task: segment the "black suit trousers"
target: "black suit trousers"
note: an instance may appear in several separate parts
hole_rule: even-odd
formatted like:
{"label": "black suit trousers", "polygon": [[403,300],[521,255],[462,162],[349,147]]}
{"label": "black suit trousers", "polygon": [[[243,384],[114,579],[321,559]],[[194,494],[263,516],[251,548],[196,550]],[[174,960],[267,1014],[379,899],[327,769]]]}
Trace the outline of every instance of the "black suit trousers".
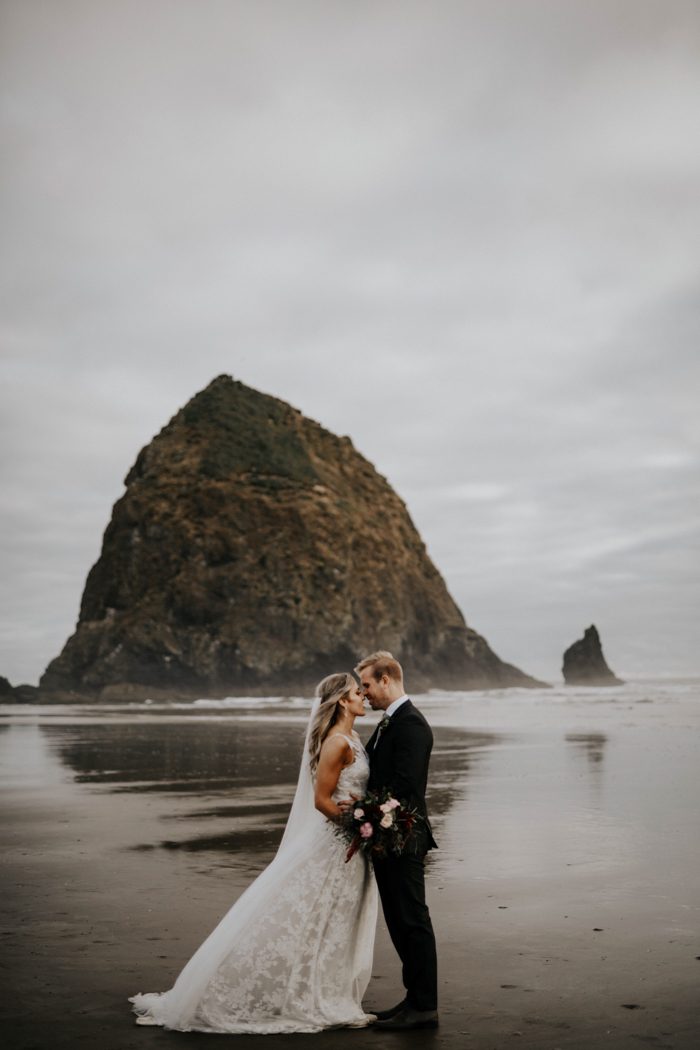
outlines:
{"label": "black suit trousers", "polygon": [[409,1003],[416,1010],[425,1011],[437,1009],[437,957],[435,939],[429,912],[425,899],[424,856],[407,853],[400,856],[374,860],[374,868],[385,919],[392,941],[402,963],[402,976]]}

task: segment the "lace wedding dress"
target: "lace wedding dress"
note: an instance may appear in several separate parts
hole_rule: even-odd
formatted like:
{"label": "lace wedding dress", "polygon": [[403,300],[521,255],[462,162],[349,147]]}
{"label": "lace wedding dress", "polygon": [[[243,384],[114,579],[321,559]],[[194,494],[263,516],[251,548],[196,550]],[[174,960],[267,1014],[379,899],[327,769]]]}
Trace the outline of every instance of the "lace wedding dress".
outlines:
{"label": "lace wedding dress", "polygon": [[[329,821],[313,808],[313,792],[306,747],[295,800],[280,848],[274,860],[242,895],[186,965],[172,989],[164,993],[137,994],[131,1000],[139,1022],[184,1031],[262,1034],[309,1032],[340,1026],[362,1027],[374,1019],[362,1010],[361,1001],[371,974],[377,907],[377,890],[369,864],[359,851],[346,863],[347,844],[335,834]],[[333,798],[337,800],[364,794],[369,772],[368,758],[356,734],[346,738],[354,751],[354,761],[342,770]]]}

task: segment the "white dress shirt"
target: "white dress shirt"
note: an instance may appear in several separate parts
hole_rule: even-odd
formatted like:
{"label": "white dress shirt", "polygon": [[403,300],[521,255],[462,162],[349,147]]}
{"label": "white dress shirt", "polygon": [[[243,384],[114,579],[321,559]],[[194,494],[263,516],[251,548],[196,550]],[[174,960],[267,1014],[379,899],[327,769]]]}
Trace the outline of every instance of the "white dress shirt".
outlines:
{"label": "white dress shirt", "polygon": [[405,694],[393,701],[385,711],[383,717],[391,718],[402,704],[409,700],[409,696]]}

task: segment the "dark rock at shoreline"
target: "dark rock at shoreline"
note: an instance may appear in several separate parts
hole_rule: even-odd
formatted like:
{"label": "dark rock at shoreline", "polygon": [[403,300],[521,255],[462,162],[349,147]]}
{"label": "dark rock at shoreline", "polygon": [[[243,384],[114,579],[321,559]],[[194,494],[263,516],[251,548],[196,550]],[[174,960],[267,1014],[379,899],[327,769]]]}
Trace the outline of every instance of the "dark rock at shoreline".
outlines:
{"label": "dark rock at shoreline", "polygon": [[599,635],[594,624],[584,631],[584,636],[567,649],[564,654],[562,671],[566,684],[601,686],[616,686],[625,683],[615,676],[606,663],[603,653]]}
{"label": "dark rock at shoreline", "polygon": [[15,687],[12,686],[8,679],[0,675],[0,702],[7,703],[15,702],[20,703],[28,703],[37,702],[40,698],[40,691],[37,687],[26,684],[21,684]]}
{"label": "dark rock at shoreline", "polygon": [[497,657],[478,633],[466,625],[399,497],[346,437],[337,437],[283,402],[221,375],[191,400],[139,454],[104,535],[101,556],[88,575],[76,631],[42,676],[40,690],[61,699],[129,700],[305,691],[331,670],[350,669],[360,656],[377,648],[389,649],[405,664],[409,687],[415,690],[429,686],[460,689],[543,685]]}
{"label": "dark rock at shoreline", "polygon": [[41,702],[42,698],[40,689],[38,687],[23,683],[14,687],[14,694],[17,701],[23,703],[28,703]]}

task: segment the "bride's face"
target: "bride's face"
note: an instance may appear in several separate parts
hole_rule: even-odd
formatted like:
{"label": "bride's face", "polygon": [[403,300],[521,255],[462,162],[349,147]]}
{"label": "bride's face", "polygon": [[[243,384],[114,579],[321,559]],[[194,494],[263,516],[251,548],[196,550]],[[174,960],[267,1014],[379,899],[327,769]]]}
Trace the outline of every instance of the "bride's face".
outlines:
{"label": "bride's face", "polygon": [[343,706],[352,714],[356,717],[362,717],[366,715],[364,698],[358,686],[354,686],[346,698],[343,702]]}

